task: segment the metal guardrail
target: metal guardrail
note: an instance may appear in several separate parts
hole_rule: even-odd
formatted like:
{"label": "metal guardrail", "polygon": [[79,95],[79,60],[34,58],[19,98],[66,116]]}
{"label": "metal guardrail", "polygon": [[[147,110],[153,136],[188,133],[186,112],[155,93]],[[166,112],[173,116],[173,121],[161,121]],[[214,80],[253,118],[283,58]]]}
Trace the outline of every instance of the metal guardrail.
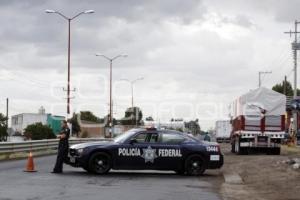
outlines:
{"label": "metal guardrail", "polygon": [[[0,154],[14,153],[21,152],[37,151],[42,150],[46,150],[57,149],[58,145],[59,139],[48,139],[46,140],[35,140],[20,142],[0,142]],[[86,142],[105,141],[109,140],[110,139],[100,138],[85,138],[75,139],[71,138],[73,139],[69,139],[69,145],[82,143]]]}

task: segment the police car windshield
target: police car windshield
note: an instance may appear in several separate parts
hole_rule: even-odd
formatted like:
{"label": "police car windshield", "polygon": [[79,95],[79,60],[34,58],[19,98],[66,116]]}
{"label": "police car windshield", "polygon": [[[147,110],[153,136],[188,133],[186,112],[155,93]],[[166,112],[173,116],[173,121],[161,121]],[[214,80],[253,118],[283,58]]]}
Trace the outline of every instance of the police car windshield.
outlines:
{"label": "police car windshield", "polygon": [[128,139],[128,138],[132,136],[139,131],[141,130],[139,129],[131,129],[131,130],[124,132],[126,133],[121,134],[115,138],[114,137],[114,142],[121,143],[122,143]]}

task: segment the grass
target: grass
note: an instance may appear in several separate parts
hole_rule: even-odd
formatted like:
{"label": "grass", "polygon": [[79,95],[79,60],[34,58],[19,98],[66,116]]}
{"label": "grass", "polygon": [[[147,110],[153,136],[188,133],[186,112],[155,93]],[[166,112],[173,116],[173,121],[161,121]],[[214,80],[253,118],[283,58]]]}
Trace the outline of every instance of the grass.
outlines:
{"label": "grass", "polygon": [[295,146],[291,146],[283,145],[281,147],[281,153],[284,155],[300,155],[300,147]]}
{"label": "grass", "polygon": [[[15,153],[10,153],[0,154],[0,161],[9,160],[15,160],[27,158],[29,154],[29,152],[17,152]],[[52,155],[57,153],[57,151],[55,150],[45,150],[43,151],[38,151],[32,152],[34,157],[49,155]]]}

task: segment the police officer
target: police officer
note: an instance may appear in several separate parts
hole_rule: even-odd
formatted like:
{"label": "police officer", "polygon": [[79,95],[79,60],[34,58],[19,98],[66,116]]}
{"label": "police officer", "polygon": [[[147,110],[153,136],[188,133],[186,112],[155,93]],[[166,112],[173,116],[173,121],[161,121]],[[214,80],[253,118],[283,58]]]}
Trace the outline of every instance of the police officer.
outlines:
{"label": "police officer", "polygon": [[62,126],[62,130],[59,135],[56,136],[61,140],[59,140],[58,151],[56,162],[55,166],[52,172],[53,173],[62,173],[63,171],[63,164],[64,162],[67,163],[69,158],[68,157],[69,141],[68,141],[70,134],[70,130],[67,124],[67,121],[64,120]]}
{"label": "police officer", "polygon": [[210,136],[207,134],[206,134],[204,138],[204,141],[209,141],[210,143],[211,139]]}

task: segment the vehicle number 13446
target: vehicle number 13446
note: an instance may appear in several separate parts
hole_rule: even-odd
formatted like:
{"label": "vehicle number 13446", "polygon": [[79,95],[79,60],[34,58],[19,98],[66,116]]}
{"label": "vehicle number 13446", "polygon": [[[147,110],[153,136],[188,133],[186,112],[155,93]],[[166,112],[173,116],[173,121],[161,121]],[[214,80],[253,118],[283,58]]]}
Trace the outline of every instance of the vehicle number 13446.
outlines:
{"label": "vehicle number 13446", "polygon": [[216,146],[209,146],[205,148],[207,149],[206,150],[209,152],[218,152],[218,147]]}

